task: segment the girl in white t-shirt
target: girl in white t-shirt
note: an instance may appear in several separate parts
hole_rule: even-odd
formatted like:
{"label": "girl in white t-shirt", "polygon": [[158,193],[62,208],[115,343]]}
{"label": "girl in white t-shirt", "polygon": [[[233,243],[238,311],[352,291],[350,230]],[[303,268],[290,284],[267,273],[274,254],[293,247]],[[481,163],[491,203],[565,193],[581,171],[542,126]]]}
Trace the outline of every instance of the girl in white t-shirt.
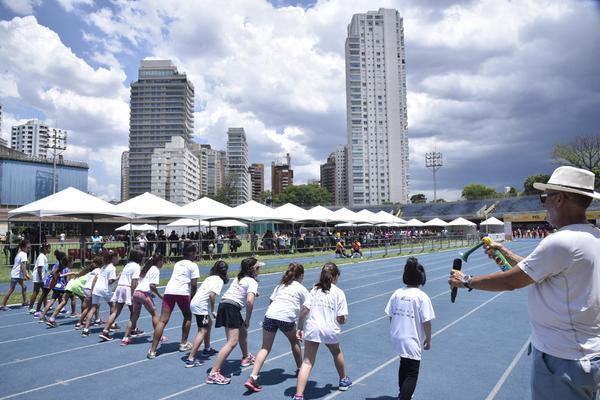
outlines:
{"label": "girl in white t-shirt", "polygon": [[118,253],[106,252],[103,256],[103,265],[93,279],[91,289],[91,305],[87,315],[81,336],[85,337],[89,336],[89,325],[91,324],[91,320],[99,306],[102,300],[111,305],[111,286],[118,278],[116,274],[116,269],[114,265],[118,262]]}
{"label": "girl in white t-shirt", "polygon": [[[258,283],[256,279],[259,273],[259,269],[263,264],[253,257],[242,260],[239,273],[223,296],[218,308],[215,327],[225,327],[226,331],[227,342],[219,352],[212,368],[206,379],[206,383],[222,385],[229,384],[231,379],[221,374],[221,367],[227,358],[239,342],[242,353],[242,368],[253,364],[254,358],[248,350],[247,336],[255,298],[258,294]],[[241,309],[246,307],[246,319],[242,318]]]}
{"label": "girl in white t-shirt", "polygon": [[[84,325],[88,314],[91,308],[92,292],[92,286],[103,264],[103,258],[99,256],[95,256],[92,261],[93,268],[92,271],[88,274],[88,278],[83,288],[84,298],[82,302],[82,311],[80,315],[79,321],[75,324],[75,329],[78,330]],[[100,325],[102,322],[99,317],[99,304],[95,311],[96,324]]]}
{"label": "girl in white t-shirt", "polygon": [[278,329],[285,335],[290,343],[293,354],[298,370],[302,363],[302,357],[300,344],[296,336],[296,323],[301,309],[306,300],[309,295],[308,291],[302,284],[304,276],[304,269],[302,265],[297,263],[290,263],[279,284],[274,290],[270,298],[270,303],[263,321],[263,341],[262,348],[257,354],[252,373],[246,382],[244,386],[254,392],[258,392],[262,390],[261,386],[258,381],[258,376],[263,365],[271,349]]}
{"label": "girl in white t-shirt", "polygon": [[[293,400],[301,400],[316,358],[317,351],[320,343],[324,343],[332,354],[339,377],[339,390],[345,391],[352,385],[352,381],[346,375],[344,357],[339,345],[340,325],[347,323],[348,311],[346,299],[344,292],[336,286],[340,276],[340,271],[334,263],[328,261],[322,269],[319,281],[312,289],[302,309],[298,325],[297,338],[305,342],[304,356],[302,365],[298,374],[297,389]],[[306,327],[303,326],[306,320]]]}
{"label": "girl in white t-shirt", "polygon": [[26,285],[24,281],[31,278],[27,270],[28,262],[28,253],[30,250],[30,242],[27,240],[21,240],[19,247],[19,251],[16,256],[14,262],[10,275],[11,279],[9,289],[4,298],[1,309],[5,311],[10,310],[7,306],[8,299],[15,289],[17,284],[21,285],[22,305],[27,307],[26,296]]}
{"label": "girl in white t-shirt", "polygon": [[[135,289],[132,300],[132,305],[130,319],[123,338],[121,341],[121,346],[126,346],[132,342],[130,337],[140,336],[143,332],[137,329],[136,326],[139,317],[143,305],[151,316],[154,329],[158,322],[159,317],[155,307],[153,297],[157,296],[162,300],[163,296],[160,293],[157,288],[160,278],[160,270],[164,264],[164,255],[157,253],[145,262],[144,267],[140,273],[138,283]],[[167,338],[163,336],[160,342],[164,342]]]}
{"label": "girl in white t-shirt", "polygon": [[390,338],[395,352],[400,358],[400,365],[398,374],[399,380],[399,399],[408,400],[412,398],[417,382],[422,349],[429,350],[431,343],[431,321],[435,316],[430,298],[418,287],[426,283],[426,274],[423,267],[415,257],[409,257],[404,268],[403,280],[406,286],[395,291],[388,302],[384,312],[390,317]]}
{"label": "girl in white t-shirt", "polygon": [[47,276],[48,276],[48,262],[47,255],[51,249],[49,244],[42,244],[40,249],[40,253],[37,258],[34,265],[34,269],[32,275],[33,286],[33,290],[30,298],[29,307],[30,308],[29,313],[33,314],[37,311],[34,307],[40,290],[43,286]]}
{"label": "girl in white t-shirt", "polygon": [[228,283],[229,279],[227,275],[228,269],[228,265],[225,261],[219,260],[213,266],[210,271],[209,275],[202,283],[192,300],[190,305],[192,313],[195,317],[197,323],[198,331],[192,349],[185,362],[185,368],[197,367],[203,365],[202,361],[194,359],[198,350],[203,342],[205,347],[203,351],[203,356],[215,355],[216,351],[210,347],[210,336],[212,324],[211,316],[216,318],[215,305],[216,297],[220,295],[222,290],[223,285]]}
{"label": "girl in white t-shirt", "polygon": [[103,330],[99,336],[103,342],[113,340],[113,338],[110,334],[110,328],[117,319],[125,305],[129,306],[131,316],[133,291],[135,291],[140,274],[141,269],[139,264],[143,261],[144,253],[142,249],[134,249],[130,251],[128,263],[126,264],[119,277],[116,289],[112,296],[111,300],[112,306],[111,313],[106,322]]}

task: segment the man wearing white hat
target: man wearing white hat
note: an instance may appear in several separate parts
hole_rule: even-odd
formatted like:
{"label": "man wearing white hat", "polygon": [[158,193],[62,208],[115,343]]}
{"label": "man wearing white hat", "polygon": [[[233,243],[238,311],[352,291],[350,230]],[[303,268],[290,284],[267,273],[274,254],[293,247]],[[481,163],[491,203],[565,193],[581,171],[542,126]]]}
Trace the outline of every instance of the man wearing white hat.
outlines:
{"label": "man wearing white hat", "polygon": [[524,258],[512,252],[500,243],[493,242],[485,249],[489,254],[496,250],[502,252],[513,267],[510,271],[478,276],[471,276],[452,269],[448,283],[453,287],[462,287],[490,291],[514,290],[528,286],[528,309],[532,332],[533,357],[532,380],[532,399],[537,400],[548,400],[595,399],[600,393],[600,230],[587,222],[586,210],[594,199],[600,199],[600,193],[594,191],[594,173],[585,170],[567,166],[556,168],[547,184],[535,183],[534,188],[545,191],[540,196],[540,200],[547,211],[547,219],[558,231],[544,239],[529,256]]}

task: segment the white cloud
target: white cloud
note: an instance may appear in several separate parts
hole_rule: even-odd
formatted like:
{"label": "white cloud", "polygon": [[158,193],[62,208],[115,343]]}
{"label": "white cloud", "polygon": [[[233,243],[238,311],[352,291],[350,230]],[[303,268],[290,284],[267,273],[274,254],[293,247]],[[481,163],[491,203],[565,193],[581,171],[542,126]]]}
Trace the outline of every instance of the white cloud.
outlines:
{"label": "white cloud", "polygon": [[34,8],[39,6],[42,4],[42,0],[1,0],[2,5],[3,5],[10,10],[15,13],[19,15],[28,15],[33,13]]}
{"label": "white cloud", "polygon": [[94,0],[56,0],[58,3],[65,11],[70,12],[74,11],[76,8],[82,5],[93,6],[94,4]]}

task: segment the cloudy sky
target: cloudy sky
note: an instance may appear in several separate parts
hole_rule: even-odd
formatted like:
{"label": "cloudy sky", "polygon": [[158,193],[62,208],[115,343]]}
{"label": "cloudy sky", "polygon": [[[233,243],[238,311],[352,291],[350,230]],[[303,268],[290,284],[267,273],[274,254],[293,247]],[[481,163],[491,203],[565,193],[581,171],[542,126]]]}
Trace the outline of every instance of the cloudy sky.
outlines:
{"label": "cloudy sky", "polygon": [[248,137],[251,161],[268,164],[290,152],[297,183],[319,178],[319,165],[336,146],[345,143],[345,102],[344,43],[347,25],[353,14],[383,7],[398,9],[404,18],[407,68],[411,193],[425,193],[432,198],[431,173],[424,167],[424,153],[435,149],[444,153],[444,166],[438,173],[438,196],[456,200],[466,183],[482,183],[500,190],[509,184],[520,189],[526,175],[552,172],[551,151],[554,142],[567,142],[576,135],[598,134],[600,123],[600,5],[597,1],[499,0],[465,1],[439,0],[365,1],[205,0],[190,1],[170,0],[0,0],[0,103],[4,105],[3,138],[7,138],[11,126],[35,117],[70,131],[67,158],[90,163],[89,190],[108,199],[120,198],[120,153],[128,147],[129,84],[137,79],[138,64],[142,58],[170,58],[195,84],[195,140],[224,149],[227,126],[244,126]]}

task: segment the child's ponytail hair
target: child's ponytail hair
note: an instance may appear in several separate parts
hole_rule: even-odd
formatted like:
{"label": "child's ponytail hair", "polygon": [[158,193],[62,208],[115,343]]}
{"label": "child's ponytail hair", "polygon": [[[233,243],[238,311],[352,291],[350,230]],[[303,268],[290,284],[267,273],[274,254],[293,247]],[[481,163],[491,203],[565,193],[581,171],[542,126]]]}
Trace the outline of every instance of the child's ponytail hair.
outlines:
{"label": "child's ponytail hair", "polygon": [[286,286],[299,279],[304,273],[304,269],[303,265],[298,263],[293,262],[289,264],[289,265],[287,270],[282,277],[279,284]]}
{"label": "child's ponytail hair", "polygon": [[161,253],[157,252],[152,256],[147,259],[140,273],[140,280],[144,278],[151,267],[153,266],[164,259],[164,257]]}
{"label": "child's ponytail hair", "polygon": [[340,277],[340,272],[336,264],[332,262],[326,262],[323,267],[320,275],[319,282],[314,286],[324,292],[328,292],[331,288],[331,286],[336,277]]}
{"label": "child's ponytail hair", "polygon": [[137,248],[136,248],[132,250],[131,249],[129,256],[129,262],[134,262],[138,264],[142,262],[143,261],[144,253],[141,249]]}
{"label": "child's ponytail hair", "polygon": [[255,257],[250,257],[242,260],[240,267],[240,271],[237,276],[238,280],[240,280],[245,277],[250,277],[254,279],[258,276],[257,265],[258,261]]}
{"label": "child's ponytail hair", "polygon": [[212,268],[210,269],[209,276],[213,276],[214,275],[218,276],[223,280],[224,284],[227,284],[229,280],[227,273],[228,271],[228,265],[225,261],[221,260],[217,260],[219,261],[216,261]]}
{"label": "child's ponytail hair", "polygon": [[426,281],[426,275],[424,267],[419,263],[417,258],[413,257],[409,257],[406,262],[404,269],[403,277],[403,281],[406,285],[411,286],[418,286],[425,285]]}

